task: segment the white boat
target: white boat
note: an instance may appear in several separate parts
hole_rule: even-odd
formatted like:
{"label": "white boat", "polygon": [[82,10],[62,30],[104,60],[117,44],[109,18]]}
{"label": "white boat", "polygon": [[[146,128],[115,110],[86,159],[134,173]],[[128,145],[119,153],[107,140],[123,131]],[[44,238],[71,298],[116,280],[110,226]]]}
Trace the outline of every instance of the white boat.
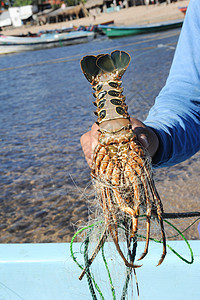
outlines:
{"label": "white boat", "polygon": [[[72,259],[69,243],[50,243],[48,244],[0,244],[0,299],[8,299],[17,300],[21,299],[32,300],[38,299],[59,300],[65,299],[76,300],[80,299],[85,300],[92,299],[88,287],[86,275],[80,282],[79,278],[81,271]],[[162,265],[155,267],[160,257],[162,249],[162,244],[150,242],[150,250],[147,256],[142,263],[142,267],[136,269],[140,293],[140,299],[145,300],[161,300],[177,299],[186,300],[190,299],[195,300],[200,300],[199,282],[200,258],[200,240],[193,240],[189,242],[194,255],[194,261],[191,265],[184,262],[168,249],[168,253]],[[113,283],[117,282],[120,290],[123,286],[124,267],[123,263],[117,263],[121,260],[112,259],[110,253],[116,253],[116,249],[113,243],[106,243],[105,248],[105,255],[109,254],[108,257],[108,262],[111,269]],[[94,261],[97,281],[100,286],[105,299],[113,299],[110,290],[109,282],[102,257],[100,252]],[[184,241],[169,241],[168,244],[186,259],[190,261],[190,253]],[[81,244],[74,242],[73,251],[78,261],[81,265],[83,261],[83,255],[80,254]],[[138,242],[137,252],[141,254],[144,248],[145,242]],[[133,276],[133,290],[135,295],[135,285]],[[103,288],[105,281],[106,283],[105,291]],[[132,299],[131,295],[128,299]],[[137,295],[134,299],[138,299]]]}
{"label": "white boat", "polygon": [[53,33],[41,34],[40,36],[32,37],[25,37],[9,36],[5,36],[1,35],[0,38],[0,54],[7,54],[11,53],[27,51],[34,50],[50,48],[63,46],[76,44],[89,42],[89,41],[93,40],[94,36],[94,32],[84,31],[71,31],[73,32],[61,33]]}

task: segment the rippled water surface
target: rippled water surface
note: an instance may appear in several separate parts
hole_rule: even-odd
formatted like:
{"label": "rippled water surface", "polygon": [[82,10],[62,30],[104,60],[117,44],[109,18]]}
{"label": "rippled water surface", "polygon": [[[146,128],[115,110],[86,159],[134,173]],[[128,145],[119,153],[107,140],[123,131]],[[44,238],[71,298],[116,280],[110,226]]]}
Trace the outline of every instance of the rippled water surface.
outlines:
{"label": "rippled water surface", "polygon": [[[0,95],[0,200],[0,243],[43,242],[68,242],[78,227],[87,224],[90,204],[94,196],[90,180],[90,173],[82,152],[79,140],[82,134],[89,129],[95,120],[92,91],[90,86],[81,72],[79,62],[82,56],[90,54],[106,53],[116,49],[124,50],[130,53],[132,61],[123,78],[124,93],[127,97],[127,103],[129,107],[129,113],[139,119],[144,120],[157,95],[164,84],[167,77],[180,31],[175,31],[110,40],[95,40],[91,43],[52,49],[9,55],[0,57],[0,80],[1,84]],[[189,211],[199,210],[200,205],[199,196],[200,189],[199,185],[200,165],[199,152],[194,157],[187,161],[171,168],[156,170],[155,177],[165,211]],[[197,224],[185,233],[188,238],[198,238]],[[188,222],[181,220],[180,227],[185,228]]]}

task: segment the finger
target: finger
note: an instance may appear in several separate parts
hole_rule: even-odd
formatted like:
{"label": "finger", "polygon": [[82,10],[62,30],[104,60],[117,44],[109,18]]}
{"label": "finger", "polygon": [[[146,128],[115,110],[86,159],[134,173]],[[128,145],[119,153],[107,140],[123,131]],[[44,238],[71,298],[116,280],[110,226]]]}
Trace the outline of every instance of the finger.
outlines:
{"label": "finger", "polygon": [[146,148],[148,148],[149,144],[148,137],[147,139],[146,132],[146,126],[140,121],[134,118],[131,118],[132,129],[133,129],[137,136],[140,143]]}
{"label": "finger", "polygon": [[147,137],[144,133],[139,133],[139,135],[136,131],[136,133],[138,137],[139,142],[143,145],[144,148],[148,149],[149,145],[149,141]]}
{"label": "finger", "polygon": [[149,127],[143,128],[139,127],[141,128],[137,128],[134,130],[137,136],[140,143],[146,148],[152,158],[154,156],[159,146],[159,141],[157,136],[154,131],[150,128]]}
{"label": "finger", "polygon": [[91,167],[91,165],[93,157],[94,150],[96,147],[98,143],[99,135],[100,134],[98,130],[99,130],[99,127],[95,122],[91,128],[91,130],[82,135],[80,141],[85,157],[86,160],[89,166]]}
{"label": "finger", "polygon": [[96,123],[94,123],[91,128],[91,131],[94,132],[98,131],[99,127]]}
{"label": "finger", "polygon": [[136,134],[139,141],[148,151],[151,157],[153,157],[158,149],[159,145],[159,141],[157,136],[155,132],[137,119],[131,118],[131,122],[132,126],[133,129]]}
{"label": "finger", "polygon": [[99,127],[95,122],[92,126],[91,131],[91,150],[93,155],[94,150],[96,147],[98,143],[99,139],[100,132],[99,131]]}
{"label": "finger", "polygon": [[88,132],[82,135],[80,141],[82,147],[83,153],[84,151],[85,158],[88,164],[91,165],[92,155],[91,138],[91,131]]}
{"label": "finger", "polygon": [[132,127],[133,131],[134,130],[139,127],[139,128],[143,127],[141,128],[146,128],[146,127],[142,122],[137,119],[133,118],[130,118],[131,123]]}

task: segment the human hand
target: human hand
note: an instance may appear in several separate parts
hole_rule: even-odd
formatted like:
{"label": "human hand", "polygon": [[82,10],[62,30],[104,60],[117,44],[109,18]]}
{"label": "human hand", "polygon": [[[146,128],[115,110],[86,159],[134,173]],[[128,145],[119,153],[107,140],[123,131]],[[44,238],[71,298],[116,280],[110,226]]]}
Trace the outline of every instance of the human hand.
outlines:
{"label": "human hand", "polygon": [[[131,121],[132,127],[137,136],[138,139],[141,144],[146,148],[152,158],[154,156],[157,150],[159,145],[159,141],[157,136],[155,132],[150,128],[146,126],[141,122],[135,118],[131,118]],[[91,166],[94,150],[98,143],[98,139],[100,134],[98,130],[99,126],[95,123],[94,123],[90,131],[82,135],[80,140],[81,144],[86,160],[87,161],[89,166]]]}
{"label": "human hand", "polygon": [[91,128],[91,130],[82,135],[80,141],[82,147],[83,153],[84,151],[85,158],[89,166],[91,167],[92,160],[93,156],[94,150],[98,143],[98,139],[100,134],[99,130],[98,132],[99,126],[95,123],[94,123]]}
{"label": "human hand", "polygon": [[154,131],[149,127],[148,127],[144,124],[138,120],[134,118],[130,118],[131,122],[132,128],[136,134],[139,141],[142,145],[145,149],[146,148],[149,153],[149,154],[153,159],[153,157],[157,151],[159,146],[159,141],[158,137]]}

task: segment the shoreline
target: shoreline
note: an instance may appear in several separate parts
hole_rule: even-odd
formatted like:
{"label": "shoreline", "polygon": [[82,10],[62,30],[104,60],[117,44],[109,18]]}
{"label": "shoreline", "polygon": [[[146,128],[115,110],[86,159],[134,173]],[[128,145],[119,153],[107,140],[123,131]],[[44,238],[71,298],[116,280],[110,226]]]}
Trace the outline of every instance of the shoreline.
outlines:
{"label": "shoreline", "polygon": [[66,28],[72,26],[77,27],[81,25],[86,26],[100,24],[109,21],[114,20],[114,25],[121,26],[141,25],[148,24],[178,20],[184,19],[184,14],[177,8],[181,6],[181,7],[188,6],[190,0],[184,0],[166,5],[165,3],[158,5],[140,6],[136,6],[121,10],[117,12],[106,13],[102,13],[96,16],[95,21],[93,16],[72,20],[64,22],[33,26],[24,26],[16,28],[8,29],[3,29],[0,33],[3,35],[15,35],[26,34],[29,32],[36,33],[42,30],[50,30]]}

